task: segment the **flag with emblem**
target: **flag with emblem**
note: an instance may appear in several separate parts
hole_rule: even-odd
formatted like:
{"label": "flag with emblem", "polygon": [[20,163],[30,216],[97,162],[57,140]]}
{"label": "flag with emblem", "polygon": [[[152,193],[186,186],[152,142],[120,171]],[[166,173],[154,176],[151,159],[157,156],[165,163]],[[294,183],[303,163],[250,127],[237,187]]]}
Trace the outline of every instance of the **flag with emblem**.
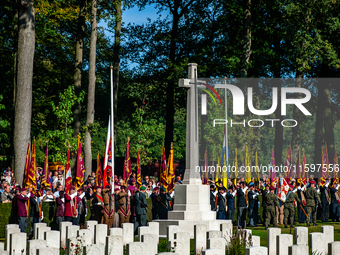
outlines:
{"label": "flag with emblem", "polygon": [[109,115],[108,127],[106,144],[105,149],[104,159],[103,166],[103,185],[104,187],[108,185],[109,185],[108,180],[108,171],[112,171],[112,158],[111,137],[110,121],[110,117]]}
{"label": "flag with emblem", "polygon": [[36,157],[35,140],[34,141],[32,145],[32,148],[31,161],[29,175],[30,182],[32,185],[32,193],[34,194],[36,193],[37,185],[37,168]]}
{"label": "flag with emblem", "polygon": [[96,175],[95,180],[96,186],[102,186],[103,175],[102,174],[102,169],[100,157],[99,151],[97,157],[97,162]]}
{"label": "flag with emblem", "polygon": [[334,163],[333,178],[339,178],[339,170],[338,159],[336,149],[335,150],[334,157],[334,161],[333,161]]}
{"label": "flag with emblem", "polygon": [[137,147],[137,178],[136,182],[139,189],[140,189],[141,185],[142,186],[141,174],[140,159],[139,150]]}
{"label": "flag with emblem", "polygon": [[171,194],[174,189],[175,185],[175,173],[173,163],[174,165],[174,156],[173,143],[172,141],[169,155],[168,164],[168,190],[169,194],[170,192]]}
{"label": "flag with emblem", "polygon": [[85,170],[83,158],[82,149],[81,144],[80,137],[78,134],[78,150],[77,157],[76,174],[76,185],[75,185],[77,189],[81,188],[84,183],[84,174]]}
{"label": "flag with emblem", "polygon": [[124,162],[123,177],[123,179],[126,185],[127,185],[129,179],[132,172],[131,166],[131,162],[129,150],[129,143],[130,139],[129,136],[127,142],[126,146],[126,150]]}
{"label": "flag with emblem", "polygon": [[72,186],[72,176],[70,160],[70,152],[68,149],[67,154],[67,161],[66,166],[65,183],[65,193],[68,193],[69,190]]}
{"label": "flag with emblem", "polygon": [[49,178],[49,174],[48,157],[48,144],[46,147],[45,154],[43,170],[41,178],[41,186],[49,187],[50,185]]}
{"label": "flag with emblem", "polygon": [[31,166],[31,152],[30,143],[28,143],[27,150],[25,165],[24,175],[23,184],[22,186],[26,188],[29,188],[30,179],[29,178],[29,173],[31,168],[30,164]]}

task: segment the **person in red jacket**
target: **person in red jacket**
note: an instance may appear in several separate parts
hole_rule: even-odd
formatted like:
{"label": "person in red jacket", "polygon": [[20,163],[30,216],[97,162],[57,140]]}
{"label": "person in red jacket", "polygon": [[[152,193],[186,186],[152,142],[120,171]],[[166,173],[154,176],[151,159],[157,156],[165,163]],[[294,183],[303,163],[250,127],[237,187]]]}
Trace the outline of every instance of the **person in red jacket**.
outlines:
{"label": "person in red jacket", "polygon": [[59,229],[60,222],[63,222],[64,220],[65,203],[64,202],[65,200],[64,195],[64,191],[59,191],[59,197],[56,198],[57,207],[56,212],[56,222]]}
{"label": "person in red jacket", "polygon": [[77,194],[75,191],[75,187],[71,187],[69,191],[69,194],[65,194],[65,208],[64,217],[65,221],[72,222],[74,226],[76,224],[77,214],[77,207],[76,209],[77,201]]}
{"label": "person in red jacket", "polygon": [[19,227],[21,232],[26,233],[27,231],[27,221],[28,203],[28,202],[30,196],[30,192],[27,196],[27,189],[25,188],[21,188],[20,190],[20,194],[18,195],[16,200],[17,202],[17,214]]}

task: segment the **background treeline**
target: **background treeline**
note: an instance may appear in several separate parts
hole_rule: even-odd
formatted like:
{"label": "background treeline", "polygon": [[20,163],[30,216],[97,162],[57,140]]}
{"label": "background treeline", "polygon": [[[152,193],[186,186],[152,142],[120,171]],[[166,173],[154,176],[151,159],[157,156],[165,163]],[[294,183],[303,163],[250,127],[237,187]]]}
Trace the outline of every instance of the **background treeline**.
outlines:
{"label": "background treeline", "polygon": [[[33,1],[21,1],[5,0],[0,2],[0,74],[1,78],[0,105],[0,164],[2,168],[13,163],[19,183],[23,171],[27,142],[36,137],[38,165],[42,164],[47,140],[51,160],[65,162],[67,147],[75,153],[77,134],[85,139],[85,159],[87,174],[91,169],[88,162],[95,158],[98,152],[103,156],[110,108],[110,65],[114,68],[116,147],[115,156],[123,156],[127,137],[131,137],[131,154],[135,155],[137,144],[141,150],[142,164],[148,164],[161,157],[161,149],[164,144],[168,155],[170,142],[174,142],[175,160],[185,160],[185,146],[186,90],[178,87],[178,78],[187,77],[187,63],[198,63],[199,77],[297,77],[339,77],[340,24],[339,17],[340,6],[337,0],[301,1],[279,0],[270,1],[256,0],[231,1],[181,0],[105,1],[99,0],[49,0]],[[292,145],[294,163],[298,147],[304,147],[308,163],[321,163],[321,146],[328,145],[329,159],[333,162],[335,143],[339,149],[340,114],[338,110],[340,87],[335,83],[321,84],[308,84],[297,82],[296,86],[307,87],[313,94],[308,106],[314,117],[306,118],[295,108],[290,114],[301,123],[296,129],[283,129],[280,124],[271,129],[235,129],[229,132],[231,153],[236,146],[239,151],[239,160],[243,161],[246,142],[252,151],[258,150],[260,163],[269,163],[271,150],[275,150],[276,162],[285,161],[288,146]],[[141,24],[124,24],[124,10],[133,7],[140,8],[139,15],[143,16],[145,7],[150,5],[162,14],[158,19]],[[261,86],[254,85],[254,104],[259,108],[266,108],[271,102],[271,83]],[[272,118],[282,119],[279,107]],[[31,116],[18,110],[23,108],[29,111],[31,102]],[[248,111],[245,118],[253,118]],[[201,137],[209,142],[210,137]]]}

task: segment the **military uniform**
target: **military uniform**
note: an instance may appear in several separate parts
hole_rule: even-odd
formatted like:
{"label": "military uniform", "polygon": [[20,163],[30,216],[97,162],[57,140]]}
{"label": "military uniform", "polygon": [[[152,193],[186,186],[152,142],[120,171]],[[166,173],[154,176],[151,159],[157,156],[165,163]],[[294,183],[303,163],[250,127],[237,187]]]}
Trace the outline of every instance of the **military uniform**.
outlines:
{"label": "military uniform", "polygon": [[161,219],[168,219],[168,211],[170,211],[170,206],[169,201],[172,201],[172,199],[168,193],[164,193],[166,194],[159,194],[157,197],[157,212],[160,220]]}
{"label": "military uniform", "polygon": [[297,200],[299,206],[300,203],[301,205],[301,201],[293,191],[288,191],[284,205],[284,225],[287,226],[287,224],[294,223],[295,213],[294,201]]}
{"label": "military uniform", "polygon": [[[316,203],[321,203],[320,199],[315,188],[311,187],[310,187],[306,190],[305,194],[306,200],[306,212],[309,217],[312,213],[312,219],[314,224],[316,224]],[[307,223],[309,226],[309,219],[306,220],[308,221]]]}
{"label": "military uniform", "polygon": [[321,204],[322,208],[321,213],[321,218],[322,222],[328,222],[329,218],[329,204],[330,206],[329,200],[328,202],[329,196],[328,186],[326,183],[324,186],[320,186],[321,200]]}
{"label": "military uniform", "polygon": [[102,223],[103,215],[104,202],[102,196],[96,193],[95,193],[90,200],[91,215],[90,219],[92,220],[96,220],[99,224]]}
{"label": "military uniform", "polygon": [[252,227],[256,227],[257,226],[258,216],[258,193],[254,191],[250,190],[248,193],[249,209],[250,226]]}
{"label": "military uniform", "polygon": [[237,194],[237,201],[238,211],[237,220],[237,224],[239,228],[244,228],[245,226],[246,214],[247,210],[246,191],[248,187],[243,188],[245,189],[239,188],[238,187]]}
{"label": "military uniform", "polygon": [[305,198],[304,195],[304,188],[298,187],[297,193],[299,200],[300,198],[301,204],[302,205],[298,206],[298,222],[300,223],[304,223],[306,219],[306,214],[305,216],[306,208],[303,204],[302,201],[303,203],[303,198]]}
{"label": "military uniform", "polygon": [[331,214],[333,223],[335,221],[339,221],[339,207],[340,207],[336,197],[335,194],[336,193],[338,192],[338,189],[335,188],[331,188],[330,193],[331,191],[331,206],[332,210],[330,211],[332,212]]}
{"label": "military uniform", "polygon": [[276,214],[276,207],[279,207],[279,204],[277,196],[273,193],[272,192],[268,192],[265,196],[266,206],[266,216],[265,227],[267,228],[272,218],[274,227],[277,227],[277,218],[275,214]]}
{"label": "military uniform", "polygon": [[265,195],[268,194],[269,191],[268,191],[265,189],[262,190],[260,190],[260,194],[262,195],[262,208],[263,208],[262,212],[262,216],[263,222],[262,222],[265,227],[266,213],[266,208]]}
{"label": "military uniform", "polygon": [[128,193],[122,191],[118,193],[119,209],[118,213],[120,218],[120,225],[123,223],[128,223],[131,214],[130,209],[130,200],[128,196]]}
{"label": "military uniform", "polygon": [[[146,226],[147,224],[147,216],[146,214],[148,206],[148,203],[147,203],[145,194],[142,192],[136,192],[135,196],[134,194],[135,200],[136,218],[136,220],[134,224],[134,227],[135,233],[139,226]],[[142,187],[145,188],[145,186]]]}

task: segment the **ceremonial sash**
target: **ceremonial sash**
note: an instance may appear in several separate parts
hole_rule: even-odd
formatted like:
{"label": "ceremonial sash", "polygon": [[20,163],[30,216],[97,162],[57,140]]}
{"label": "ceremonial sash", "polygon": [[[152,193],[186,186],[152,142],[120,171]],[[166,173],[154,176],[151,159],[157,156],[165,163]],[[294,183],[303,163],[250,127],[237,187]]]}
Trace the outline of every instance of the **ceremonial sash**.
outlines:
{"label": "ceremonial sash", "polygon": [[130,209],[130,198],[129,196],[125,196],[127,197],[127,205],[125,206],[127,206],[126,213],[124,210],[121,205],[119,208],[119,212],[125,217],[129,216],[128,215],[128,213]]}
{"label": "ceremonial sash", "polygon": [[157,198],[158,201],[165,207],[169,210],[170,210],[169,206],[161,199],[160,195],[158,195]]}
{"label": "ceremonial sash", "polygon": [[96,194],[95,195],[96,197],[104,203],[102,196],[100,196]]}

